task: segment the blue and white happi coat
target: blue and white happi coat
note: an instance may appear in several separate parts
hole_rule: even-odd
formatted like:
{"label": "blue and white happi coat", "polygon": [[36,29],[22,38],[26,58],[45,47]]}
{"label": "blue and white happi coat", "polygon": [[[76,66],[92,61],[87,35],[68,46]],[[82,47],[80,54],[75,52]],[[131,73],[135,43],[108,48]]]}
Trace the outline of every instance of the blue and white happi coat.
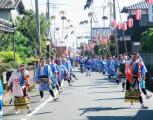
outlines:
{"label": "blue and white happi coat", "polygon": [[39,91],[47,90],[51,90],[52,89],[51,84],[45,83],[44,83],[40,80],[41,76],[45,76],[44,75],[48,77],[49,80],[52,80],[52,76],[53,76],[51,69],[49,65],[45,65],[42,70],[41,67],[42,66],[38,66],[37,70],[36,71],[36,78],[35,78],[37,82],[38,80],[40,84],[39,85]]}

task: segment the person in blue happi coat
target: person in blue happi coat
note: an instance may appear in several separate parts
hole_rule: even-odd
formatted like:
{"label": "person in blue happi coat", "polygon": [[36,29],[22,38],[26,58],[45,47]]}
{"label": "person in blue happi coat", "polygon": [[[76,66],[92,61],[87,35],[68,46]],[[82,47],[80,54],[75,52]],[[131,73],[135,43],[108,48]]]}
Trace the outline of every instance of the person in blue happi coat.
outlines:
{"label": "person in blue happi coat", "polygon": [[2,81],[0,79],[0,120],[2,120],[2,110],[3,104],[2,100],[3,90]]}
{"label": "person in blue happi coat", "polygon": [[51,81],[53,80],[51,80],[53,75],[51,71],[51,70],[50,66],[46,64],[44,59],[40,59],[40,63],[37,68],[36,73],[36,77],[35,79],[36,81],[39,85],[39,89],[41,100],[39,101],[43,101],[44,99],[44,92],[42,91],[47,90],[48,90],[50,94],[54,99],[55,100],[57,100],[57,98],[55,98],[55,96],[51,86]]}
{"label": "person in blue happi coat", "polygon": [[92,68],[91,64],[92,66],[91,59],[88,57],[86,61],[85,62],[86,74],[86,76],[91,76],[91,69]]}
{"label": "person in blue happi coat", "polygon": [[106,61],[105,57],[102,57],[101,64],[101,71],[104,75],[106,71]]}
{"label": "person in blue happi coat", "polygon": [[141,90],[146,97],[146,99],[150,99],[152,96],[153,95],[148,95],[147,91],[146,90],[145,84],[146,74],[148,72],[146,67],[143,61],[142,60],[141,56],[140,58],[139,58],[142,65],[141,71],[142,75],[140,83]]}
{"label": "person in blue happi coat", "polygon": [[46,65],[47,63],[50,67],[50,68],[52,75],[51,79],[52,81],[52,85],[51,83],[53,89],[55,86],[56,88],[58,91],[59,93],[60,91],[60,87],[58,83],[57,74],[58,70],[57,72],[57,67],[53,60],[47,59],[46,61]]}
{"label": "person in blue happi coat", "polygon": [[108,78],[110,79],[116,75],[116,68],[114,60],[113,61],[112,57],[110,57],[107,62],[107,68]]}

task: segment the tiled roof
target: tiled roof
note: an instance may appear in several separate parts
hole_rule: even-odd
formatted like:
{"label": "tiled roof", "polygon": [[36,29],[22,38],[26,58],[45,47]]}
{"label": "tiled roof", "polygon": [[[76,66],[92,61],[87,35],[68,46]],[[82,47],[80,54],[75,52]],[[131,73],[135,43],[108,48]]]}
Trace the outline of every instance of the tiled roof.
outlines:
{"label": "tiled roof", "polygon": [[19,3],[21,0],[0,0],[0,9],[12,9],[16,8],[16,7]]}
{"label": "tiled roof", "polygon": [[138,10],[136,9],[147,10],[149,8],[149,4],[146,2],[144,1],[136,4],[134,4],[130,6],[124,7],[122,11],[120,12],[128,12],[128,10]]}

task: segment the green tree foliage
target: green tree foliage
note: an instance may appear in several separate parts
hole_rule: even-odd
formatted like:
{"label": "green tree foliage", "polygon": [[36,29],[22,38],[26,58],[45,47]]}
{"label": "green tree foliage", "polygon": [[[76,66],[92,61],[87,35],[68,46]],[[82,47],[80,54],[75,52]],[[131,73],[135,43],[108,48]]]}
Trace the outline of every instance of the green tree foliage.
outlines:
{"label": "green tree foliage", "polygon": [[153,52],[153,28],[149,28],[148,30],[143,33],[142,32],[141,39],[141,44],[142,46],[141,51],[144,52]]}
{"label": "green tree foliage", "polygon": [[[11,52],[6,52],[2,51],[4,52],[0,52],[0,58],[1,62],[7,63],[15,61],[14,60],[14,54],[11,50]],[[16,54],[15,58],[17,63],[22,63],[22,61],[19,55],[20,54]]]}
{"label": "green tree foliage", "polygon": [[[27,49],[30,45],[33,49],[32,51],[31,49],[31,56],[32,56],[36,53],[36,49],[39,48],[38,45],[38,40],[37,31],[36,22],[35,15],[34,11],[30,10],[26,11],[22,16],[17,17],[17,19],[16,23],[18,31],[25,37],[28,39],[27,42],[26,48],[27,46]],[[43,14],[41,14],[40,17],[40,21],[41,37],[41,42],[42,44],[41,48],[43,52],[41,53],[45,53],[46,47],[46,32],[50,24],[49,23],[46,19],[45,15]]]}
{"label": "green tree foliage", "polygon": [[[15,36],[16,46],[16,50],[17,56],[20,56],[22,60],[22,62],[25,62],[29,59],[27,58],[32,58],[36,56],[36,51],[38,47],[38,39],[37,32],[35,15],[34,11],[30,10],[26,11],[25,11],[22,16],[18,16],[15,21],[15,24],[17,28],[16,31]],[[13,51],[13,39],[14,37],[12,33],[5,33],[1,32],[0,35],[0,48],[1,54],[7,52],[9,53],[5,54],[10,56],[6,56],[5,55],[6,59],[5,61],[3,58],[4,62],[10,62],[8,61],[12,60],[12,52],[8,52],[11,51]],[[41,13],[40,18],[41,35],[41,39],[42,47],[41,45],[43,56],[47,55],[46,54],[46,32],[50,24],[46,19],[45,15]],[[17,62],[19,62],[18,60]]]}

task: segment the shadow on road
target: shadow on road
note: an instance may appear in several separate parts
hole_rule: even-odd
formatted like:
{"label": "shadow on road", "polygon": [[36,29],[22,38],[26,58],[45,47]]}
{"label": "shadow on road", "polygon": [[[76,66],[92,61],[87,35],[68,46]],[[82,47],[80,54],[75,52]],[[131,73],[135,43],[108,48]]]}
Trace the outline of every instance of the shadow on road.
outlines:
{"label": "shadow on road", "polygon": [[87,120],[153,120],[153,110],[139,110],[139,112],[134,116],[87,116]]}
{"label": "shadow on road", "polygon": [[100,89],[105,88],[116,88],[118,86],[108,86],[110,87],[106,86],[108,87],[105,86],[105,87],[101,85],[101,87],[91,87],[88,89],[93,89],[102,88]]}
{"label": "shadow on road", "polygon": [[96,101],[109,100],[114,100],[125,99],[124,97],[121,97],[117,98],[110,98],[98,99],[92,101]]}
{"label": "shadow on road", "polygon": [[[82,111],[83,112],[79,115],[81,116],[86,113],[89,112],[97,112],[102,111],[115,110],[124,109],[128,109],[128,107],[119,107],[115,108],[109,107],[91,107],[87,108],[82,108],[78,110]],[[97,119],[92,119],[95,120]],[[90,119],[89,118],[89,120],[90,120]]]}
{"label": "shadow on road", "polygon": [[91,92],[87,94],[97,94],[108,93],[112,93],[110,94],[115,93],[119,92],[120,93],[122,91],[106,91],[102,92]]}
{"label": "shadow on road", "polygon": [[54,112],[40,112],[42,113],[33,114],[36,115],[40,115],[53,113]]}

